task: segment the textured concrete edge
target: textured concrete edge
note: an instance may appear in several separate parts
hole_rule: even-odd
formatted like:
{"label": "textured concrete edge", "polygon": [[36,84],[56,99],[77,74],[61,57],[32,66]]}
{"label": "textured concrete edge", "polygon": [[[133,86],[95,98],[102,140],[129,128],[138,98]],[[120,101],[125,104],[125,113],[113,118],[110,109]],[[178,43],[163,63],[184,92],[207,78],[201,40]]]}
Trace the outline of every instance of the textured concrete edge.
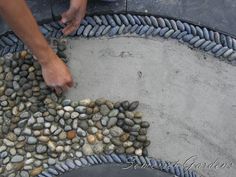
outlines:
{"label": "textured concrete edge", "polygon": [[37,176],[40,177],[49,177],[61,175],[75,169],[81,168],[94,165],[109,164],[126,164],[130,166],[134,166],[134,165],[147,168],[150,168],[154,170],[160,170],[160,171],[175,175],[179,177],[199,177],[199,175],[194,171],[187,169],[186,169],[182,166],[178,164],[156,159],[151,157],[133,155],[121,154],[117,154],[114,153],[110,154],[94,155],[79,157],[81,158],[72,159],[68,159],[63,162],[58,163],[55,165],[51,166],[46,170]]}
{"label": "textured concrete edge", "polygon": [[[221,33],[197,26],[178,20],[169,19],[160,17],[148,16],[135,15],[127,14],[106,14],[104,15],[96,15],[86,16],[81,23],[81,25],[70,37],[80,36],[85,37],[99,37],[104,36],[113,37],[117,35],[128,34],[135,34],[141,37],[154,37],[158,36],[167,39],[169,38],[176,39],[181,42],[187,44],[191,47],[199,49],[205,52],[208,52],[232,65],[236,66],[236,39],[230,36],[225,35]],[[26,47],[13,33],[9,32],[0,36],[0,56],[4,56],[6,54],[10,52],[17,52],[26,49]],[[61,31],[64,25],[57,21],[53,21],[50,23],[41,25],[40,28],[41,32],[48,38],[61,38],[63,35]]]}

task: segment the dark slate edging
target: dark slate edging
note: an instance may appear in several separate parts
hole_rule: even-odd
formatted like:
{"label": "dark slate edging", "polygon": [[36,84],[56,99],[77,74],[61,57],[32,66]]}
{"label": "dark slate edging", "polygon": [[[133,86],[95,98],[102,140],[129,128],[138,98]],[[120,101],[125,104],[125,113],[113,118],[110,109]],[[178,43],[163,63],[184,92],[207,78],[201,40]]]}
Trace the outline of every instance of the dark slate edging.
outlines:
{"label": "dark slate edging", "polygon": [[[112,37],[117,35],[128,34],[135,34],[141,37],[154,37],[158,36],[166,39],[170,38],[175,39],[186,44],[190,46],[212,54],[217,57],[235,66],[236,64],[236,39],[230,36],[225,35],[216,31],[211,30],[197,26],[178,20],[169,19],[160,17],[149,16],[145,16],[126,14],[107,14],[101,15],[86,16],[78,30],[69,36],[80,36],[89,38],[92,37],[98,37],[105,36]],[[20,51],[24,49],[24,45],[13,33],[8,33],[0,36],[0,57],[10,52],[15,52]],[[54,21],[48,24],[43,24],[40,28],[41,31],[46,37],[59,38],[63,36],[61,29],[65,26],[58,22]]]}
{"label": "dark slate edging", "polygon": [[229,0],[225,1],[219,0],[206,0],[188,1],[184,0],[172,1],[150,0],[145,1],[141,0],[127,0],[127,11],[130,13],[138,13],[149,14],[177,19],[205,27],[208,27],[217,31],[222,32],[236,36],[236,24],[234,19],[236,18],[235,11],[235,0]]}
{"label": "dark slate edging", "polygon": [[143,156],[132,155],[122,154],[117,154],[114,153],[110,154],[94,155],[88,156],[84,156],[80,158],[72,159],[68,159],[63,162],[58,163],[55,165],[51,166],[44,171],[40,174],[39,173],[38,177],[51,177],[61,175],[73,170],[80,168],[96,165],[107,164],[125,164],[134,166],[136,165],[140,167],[150,168],[154,170],[159,170],[166,173],[175,175],[179,177],[199,177],[199,175],[194,171],[189,170],[178,164],[156,159],[154,158]]}

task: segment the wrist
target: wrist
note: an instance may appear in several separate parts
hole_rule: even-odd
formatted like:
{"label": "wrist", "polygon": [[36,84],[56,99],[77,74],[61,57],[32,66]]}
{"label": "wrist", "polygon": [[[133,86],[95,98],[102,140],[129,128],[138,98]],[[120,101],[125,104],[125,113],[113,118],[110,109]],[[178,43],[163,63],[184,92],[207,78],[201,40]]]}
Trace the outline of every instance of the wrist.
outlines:
{"label": "wrist", "polygon": [[49,46],[50,45],[44,45],[46,46],[37,47],[38,51],[33,51],[33,52],[38,60],[38,61],[42,67],[43,66],[44,66],[49,64],[55,60],[56,59],[56,55],[53,51]]}

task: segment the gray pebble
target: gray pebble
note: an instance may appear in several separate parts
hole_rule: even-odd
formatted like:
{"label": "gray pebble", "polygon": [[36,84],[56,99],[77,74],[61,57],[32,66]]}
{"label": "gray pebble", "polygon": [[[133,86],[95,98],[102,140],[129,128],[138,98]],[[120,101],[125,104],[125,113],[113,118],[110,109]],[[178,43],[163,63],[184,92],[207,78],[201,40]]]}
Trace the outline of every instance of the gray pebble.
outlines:
{"label": "gray pebble", "polygon": [[107,127],[110,128],[116,124],[117,122],[117,118],[116,117],[112,117],[110,118],[109,118],[108,122]]}
{"label": "gray pebble", "polygon": [[43,145],[37,145],[36,148],[36,152],[40,154],[47,152],[47,146]]}
{"label": "gray pebble", "polygon": [[82,166],[82,162],[78,160],[76,160],[74,161],[77,166],[80,167]]}
{"label": "gray pebble", "polygon": [[87,134],[83,129],[79,128],[77,128],[77,135],[81,137],[85,137]]}
{"label": "gray pebble", "polygon": [[185,27],[185,30],[189,33],[187,34],[191,34],[191,28],[189,24],[187,23],[183,23]]}
{"label": "gray pebble", "polygon": [[107,26],[103,25],[101,27],[100,25],[95,35],[96,37],[100,36],[106,27]]}
{"label": "gray pebble", "polygon": [[122,24],[121,20],[117,14],[114,14],[113,17],[116,23],[120,26],[122,25]]}
{"label": "gray pebble", "polygon": [[87,22],[93,26],[96,26],[97,25],[95,20],[91,17],[90,16],[86,16],[85,19]]}
{"label": "gray pebble", "polygon": [[219,57],[225,53],[228,49],[228,47],[223,47],[214,54],[216,55],[214,56]]}
{"label": "gray pebble", "polygon": [[20,162],[24,160],[24,157],[20,155],[16,155],[12,157],[11,160],[12,163],[16,163]]}
{"label": "gray pebble", "polygon": [[78,29],[76,34],[78,35],[76,36],[80,36],[83,32],[85,28],[85,26],[81,25]]}
{"label": "gray pebble", "polygon": [[101,17],[102,23],[106,26],[108,26],[108,22],[105,16],[103,15],[99,16]]}
{"label": "gray pebble", "polygon": [[95,35],[99,28],[99,25],[95,25],[91,31],[90,30],[89,37],[91,37],[95,36]]}
{"label": "gray pebble", "polygon": [[118,30],[119,30],[119,26],[116,26],[112,28],[111,29],[108,34],[109,37],[111,37],[117,34]]}
{"label": "gray pebble", "polygon": [[175,31],[172,29],[171,29],[165,33],[164,38],[169,38]]}
{"label": "gray pebble", "polygon": [[161,37],[165,35],[164,34],[170,29],[167,27],[165,27],[161,29],[159,33],[159,34]]}
{"label": "gray pebble", "polygon": [[209,32],[204,26],[203,31],[203,33],[206,40],[209,40],[210,39]]}
{"label": "gray pebble", "polygon": [[166,25],[164,19],[159,17],[157,20],[160,27],[162,28],[166,27]]}
{"label": "gray pebble", "polygon": [[108,117],[116,117],[118,115],[119,111],[118,109],[113,109],[113,111],[112,109],[108,115]]}
{"label": "gray pebble", "polygon": [[87,25],[83,32],[83,36],[87,37],[92,28],[93,28],[92,25],[88,25],[88,27]]}
{"label": "gray pebble", "polygon": [[143,27],[139,33],[139,35],[142,35],[146,33],[150,27],[151,26],[146,25],[144,26]]}
{"label": "gray pebble", "polygon": [[117,26],[116,25],[116,24],[111,15],[106,15],[107,20],[109,24],[113,27]]}
{"label": "gray pebble", "polygon": [[131,25],[135,25],[135,20],[131,14],[127,14],[127,16],[126,14],[127,18]]}
{"label": "gray pebble", "polygon": [[185,29],[185,27],[183,23],[179,20],[177,20],[176,23],[177,26],[180,31],[184,31]]}
{"label": "gray pebble", "polygon": [[110,24],[109,26],[105,26],[107,27],[103,30],[102,35],[106,35],[109,31],[111,28]]}
{"label": "gray pebble", "polygon": [[199,39],[200,41],[200,37],[198,36],[196,36],[194,37],[188,42],[192,45],[198,41]]}
{"label": "gray pebble", "polygon": [[101,105],[100,108],[100,113],[104,116],[106,116],[110,111],[110,109],[106,106],[108,105]]}
{"label": "gray pebble", "polygon": [[159,28],[155,28],[152,34],[153,37],[157,36],[159,33],[161,29],[162,28],[157,27]]}
{"label": "gray pebble", "polygon": [[158,24],[157,20],[154,16],[150,16],[150,18],[151,22],[154,27],[158,28]]}
{"label": "gray pebble", "polygon": [[31,136],[32,137],[28,137],[27,142],[27,143],[32,145],[37,143],[37,139],[36,138]]}
{"label": "gray pebble", "polygon": [[136,24],[141,25],[141,21],[139,19],[136,15],[133,15],[133,19],[134,18]]}
{"label": "gray pebble", "polygon": [[96,15],[93,17],[95,21],[97,24],[102,25],[102,21],[100,17]]}
{"label": "gray pebble", "polygon": [[211,51],[214,53],[215,53],[223,47],[221,44],[217,44],[215,47],[213,47]]}
{"label": "gray pebble", "polygon": [[22,177],[29,177],[30,176],[28,172],[26,171],[21,171],[20,174]]}
{"label": "gray pebble", "polygon": [[151,35],[155,28],[152,26],[148,29],[148,30],[145,35],[147,36]]}
{"label": "gray pebble", "polygon": [[56,164],[56,160],[52,158],[49,158],[48,160],[48,164],[51,165],[52,165]]}
{"label": "gray pebble", "polygon": [[129,25],[129,22],[126,16],[122,14],[119,15],[122,22],[127,26]]}

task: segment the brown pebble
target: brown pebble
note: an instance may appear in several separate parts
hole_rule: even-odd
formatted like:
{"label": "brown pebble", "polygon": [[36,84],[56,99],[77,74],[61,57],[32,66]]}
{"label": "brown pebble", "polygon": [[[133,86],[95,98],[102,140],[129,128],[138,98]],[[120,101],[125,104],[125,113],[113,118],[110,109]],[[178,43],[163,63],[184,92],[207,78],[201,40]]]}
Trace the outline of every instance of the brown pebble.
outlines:
{"label": "brown pebble", "polygon": [[99,141],[103,140],[103,135],[99,132],[96,133],[96,137]]}
{"label": "brown pebble", "polygon": [[16,171],[20,171],[24,166],[24,162],[19,162],[21,163],[14,163],[14,165],[13,169]]}
{"label": "brown pebble", "polygon": [[135,112],[134,114],[134,118],[142,118],[143,114],[144,113],[139,112]]}
{"label": "brown pebble", "polygon": [[74,130],[70,130],[72,131],[68,131],[67,134],[67,138],[71,140],[76,137],[76,131]]}
{"label": "brown pebble", "polygon": [[109,109],[113,109],[114,107],[113,103],[112,102],[107,100],[105,103]]}
{"label": "brown pebble", "polygon": [[30,176],[36,176],[40,174],[43,170],[43,167],[41,166],[36,168],[35,168],[30,172]]}
{"label": "brown pebble", "polygon": [[128,133],[124,133],[124,134],[120,136],[120,140],[124,142],[124,141],[128,140],[129,136],[129,134]]}
{"label": "brown pebble", "polygon": [[93,109],[91,108],[87,108],[86,113],[88,114],[92,114],[93,113]]}
{"label": "brown pebble", "polygon": [[20,54],[20,58],[22,59],[26,59],[25,58],[27,54],[27,51],[23,50]]}
{"label": "brown pebble", "polygon": [[94,144],[96,141],[96,137],[93,135],[88,135],[87,138],[88,143],[90,144]]}
{"label": "brown pebble", "polygon": [[93,113],[98,113],[99,111],[98,105],[97,107],[96,105],[93,109]]}

